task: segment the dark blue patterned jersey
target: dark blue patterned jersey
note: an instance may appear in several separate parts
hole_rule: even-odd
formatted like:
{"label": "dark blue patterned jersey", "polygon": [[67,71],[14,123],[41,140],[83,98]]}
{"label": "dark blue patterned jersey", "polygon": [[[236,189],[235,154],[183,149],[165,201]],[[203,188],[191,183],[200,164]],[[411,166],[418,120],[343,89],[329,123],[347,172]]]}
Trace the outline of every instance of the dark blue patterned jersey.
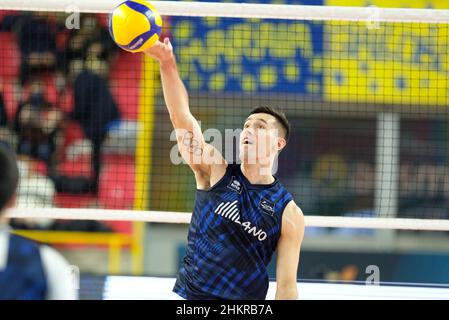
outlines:
{"label": "dark blue patterned jersey", "polygon": [[276,177],[274,183],[261,185],[252,184],[245,178],[238,164],[229,164],[224,175],[210,190],[197,190],[193,213],[189,229],[187,250],[173,290],[177,294],[186,299],[265,299],[269,283],[267,267],[277,246],[281,231],[282,214],[287,204],[293,199],[291,194],[286,190]]}
{"label": "dark blue patterned jersey", "polygon": [[8,245],[7,250],[3,253],[7,255],[5,260],[7,265],[0,268],[0,300],[42,300],[46,298],[47,292],[47,281],[41,257],[39,245],[30,240],[11,234],[8,238]]}

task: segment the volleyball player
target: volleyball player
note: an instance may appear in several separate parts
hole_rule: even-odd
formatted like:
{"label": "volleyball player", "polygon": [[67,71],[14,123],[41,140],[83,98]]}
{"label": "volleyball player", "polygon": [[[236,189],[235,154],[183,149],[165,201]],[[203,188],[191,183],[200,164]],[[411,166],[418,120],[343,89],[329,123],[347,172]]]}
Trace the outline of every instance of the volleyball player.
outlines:
{"label": "volleyball player", "polygon": [[300,209],[295,203],[292,196],[272,174],[272,169],[278,154],[287,144],[290,131],[290,126],[284,114],[272,108],[263,107],[253,110],[245,120],[240,138],[240,154],[241,164],[228,164],[217,149],[205,142],[199,124],[189,110],[188,94],[178,74],[173,48],[167,37],[163,42],[159,41],[145,53],[159,62],[164,97],[171,121],[176,131],[179,151],[194,173],[196,181],[196,198],[189,230],[187,251],[173,291],[185,299],[266,299],[269,282],[267,268],[274,252],[277,251],[276,290],[276,299],[297,299],[297,275],[301,243],[304,232],[304,218]]}
{"label": "volleyball player", "polygon": [[72,280],[70,267],[64,258],[52,248],[41,245],[12,233],[8,225],[8,221],[4,215],[6,209],[14,206],[15,195],[19,179],[19,174],[16,160],[12,151],[3,144],[0,144],[0,265],[0,300],[71,300],[77,298],[76,287]]}

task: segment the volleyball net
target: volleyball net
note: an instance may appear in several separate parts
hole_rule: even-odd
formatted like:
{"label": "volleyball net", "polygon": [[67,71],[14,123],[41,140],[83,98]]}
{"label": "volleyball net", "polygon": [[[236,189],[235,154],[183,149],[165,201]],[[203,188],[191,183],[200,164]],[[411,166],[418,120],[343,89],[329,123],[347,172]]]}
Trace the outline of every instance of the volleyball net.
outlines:
{"label": "volleyball net", "polygon": [[[191,111],[200,121],[206,140],[220,150],[228,162],[238,162],[238,132],[249,112],[256,106],[278,107],[285,112],[292,126],[292,134],[287,148],[281,152],[276,168],[276,174],[305,213],[307,226],[428,230],[449,230],[449,133],[448,128],[449,11],[443,8],[419,9],[364,7],[335,7],[336,1],[287,1],[283,4],[259,3],[223,3],[152,1],[163,17],[163,37],[169,36],[173,44],[181,76],[189,92]],[[21,174],[17,208],[9,212],[9,217],[26,218],[121,220],[188,224],[195,195],[194,176],[180,157],[163,99],[157,64],[140,54],[131,54],[119,49],[109,37],[107,15],[120,1],[77,1],[76,7],[69,1],[22,2],[8,0],[0,2],[0,85],[2,101],[1,139],[13,146],[19,155]]]}

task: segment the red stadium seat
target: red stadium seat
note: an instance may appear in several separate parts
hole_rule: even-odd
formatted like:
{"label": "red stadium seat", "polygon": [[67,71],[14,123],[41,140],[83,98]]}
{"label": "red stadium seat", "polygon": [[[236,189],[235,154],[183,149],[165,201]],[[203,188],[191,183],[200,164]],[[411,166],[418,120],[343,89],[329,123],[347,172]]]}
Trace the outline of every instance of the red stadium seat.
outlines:
{"label": "red stadium seat", "polygon": [[12,32],[0,32],[0,80],[3,84],[3,96],[7,115],[9,120],[13,119],[17,110],[18,104],[18,98],[20,94],[19,88],[16,84],[16,81],[19,75],[20,70],[21,56],[17,41],[16,35]]}
{"label": "red stadium seat", "polygon": [[90,156],[79,156],[76,160],[72,161],[67,161],[62,163],[58,165],[58,170],[59,174],[69,177],[87,177],[89,178],[93,176],[91,165],[91,161]]}
{"label": "red stadium seat", "polygon": [[17,39],[15,34],[11,32],[0,32],[0,77],[6,80],[16,79],[19,74],[21,60],[21,56],[19,48],[17,43]]}
{"label": "red stadium seat", "polygon": [[123,119],[128,120],[136,120],[138,117],[138,108],[140,83],[142,64],[142,54],[132,54],[121,50],[116,59],[111,65],[112,68],[110,77],[111,89],[113,95],[119,107]]}
{"label": "red stadium seat", "polygon": [[11,80],[6,80],[3,84],[3,97],[6,111],[9,121],[12,121],[15,117],[18,107],[19,102],[18,99],[20,95],[20,88],[18,84],[14,82],[11,78]]}
{"label": "red stadium seat", "polygon": [[88,194],[77,195],[73,194],[63,193],[57,193],[55,196],[53,203],[58,207],[65,208],[84,208],[89,207],[96,204],[96,198],[94,195]]}
{"label": "red stadium seat", "polygon": [[104,166],[100,175],[99,190],[99,201],[106,209],[132,209],[134,202],[135,174],[135,167],[134,163],[104,163]]}
{"label": "red stadium seat", "polygon": [[126,234],[132,234],[133,229],[132,226],[132,222],[128,221],[102,221],[104,224],[109,226],[114,232]]}
{"label": "red stadium seat", "polygon": [[83,130],[78,122],[74,121],[67,121],[66,126],[65,124],[64,143],[64,147],[68,146],[77,140],[84,139],[85,137]]}

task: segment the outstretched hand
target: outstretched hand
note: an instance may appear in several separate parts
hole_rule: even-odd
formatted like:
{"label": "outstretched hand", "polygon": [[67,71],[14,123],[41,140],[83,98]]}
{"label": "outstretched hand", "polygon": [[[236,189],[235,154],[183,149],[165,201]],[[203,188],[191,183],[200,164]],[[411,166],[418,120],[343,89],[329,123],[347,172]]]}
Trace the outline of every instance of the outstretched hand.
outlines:
{"label": "outstretched hand", "polygon": [[156,60],[162,63],[172,60],[173,56],[173,48],[171,43],[168,37],[166,37],[163,42],[162,42],[158,40],[153,46],[148,49],[144,51],[144,53]]}

